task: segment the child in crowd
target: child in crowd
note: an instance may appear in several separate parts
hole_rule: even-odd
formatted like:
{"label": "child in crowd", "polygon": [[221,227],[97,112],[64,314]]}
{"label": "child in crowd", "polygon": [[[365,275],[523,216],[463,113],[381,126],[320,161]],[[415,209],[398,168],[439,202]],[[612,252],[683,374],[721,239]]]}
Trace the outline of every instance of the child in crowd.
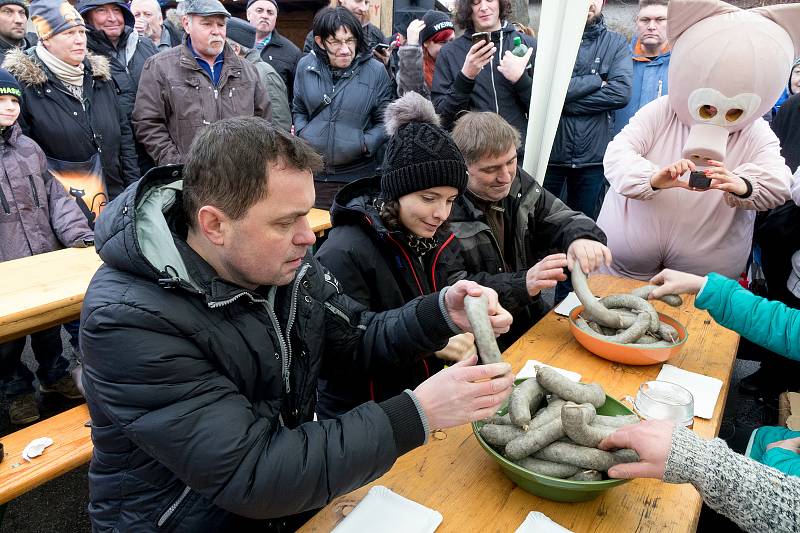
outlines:
{"label": "child in crowd", "polygon": [[[0,163],[4,172],[0,176],[0,262],[52,251],[65,247],[84,247],[93,245],[94,237],[86,218],[58,181],[49,174],[44,153],[34,141],[23,134],[17,121],[20,111],[22,91],[19,82],[7,71],[0,68]],[[31,423],[40,417],[34,393],[33,374],[20,359],[27,338],[23,337],[0,345],[0,377],[10,404],[9,415],[11,423],[20,425]],[[70,362],[63,355],[60,325],[30,335],[33,352],[38,363],[39,390],[44,393],[58,393],[70,399],[82,397],[68,371]]]}

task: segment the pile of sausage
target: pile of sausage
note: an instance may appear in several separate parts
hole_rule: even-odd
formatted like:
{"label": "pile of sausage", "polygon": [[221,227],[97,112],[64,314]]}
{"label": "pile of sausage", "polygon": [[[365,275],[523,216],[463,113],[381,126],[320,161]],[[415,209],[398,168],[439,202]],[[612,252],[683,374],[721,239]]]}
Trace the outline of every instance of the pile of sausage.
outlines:
{"label": "pile of sausage", "polygon": [[[674,327],[661,321],[656,310],[648,301],[649,294],[656,287],[652,285],[641,286],[630,294],[613,295],[597,300],[591,292],[585,274],[577,267],[572,270],[571,278],[574,291],[584,308],[575,322],[578,327],[590,335],[612,343],[646,345],[653,348],[672,346],[680,340],[678,332]],[[674,307],[682,305],[682,299],[677,295],[666,295],[658,299]]]}
{"label": "pile of sausage", "polygon": [[639,457],[633,450],[624,449],[611,452],[598,449],[599,443],[618,428],[639,421],[637,415],[617,416],[598,415],[595,410],[605,403],[606,395],[599,383],[584,384],[571,381],[550,367],[537,367],[536,377],[527,379],[515,387],[510,398],[508,413],[502,416],[497,415],[486,420],[479,432],[483,440],[524,469],[547,476],[583,481],[598,481],[604,478],[602,473],[615,464],[638,461]]}

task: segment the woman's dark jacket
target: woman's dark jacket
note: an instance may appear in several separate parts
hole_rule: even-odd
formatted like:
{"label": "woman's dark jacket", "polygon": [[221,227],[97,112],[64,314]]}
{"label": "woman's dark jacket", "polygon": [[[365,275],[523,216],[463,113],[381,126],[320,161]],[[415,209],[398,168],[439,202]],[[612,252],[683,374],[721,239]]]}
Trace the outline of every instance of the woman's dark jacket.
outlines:
{"label": "woman's dark jacket", "polygon": [[[332,272],[348,295],[375,312],[397,308],[419,296],[437,291],[461,279],[467,278],[497,290],[502,306],[512,312],[531,303],[525,284],[525,272],[494,275],[483,273],[468,276],[461,261],[458,241],[446,227],[440,227],[435,236],[438,244],[421,258],[408,246],[405,231],[388,227],[380,215],[379,178],[366,178],[345,186],[337,195],[331,210],[333,228],[316,254],[317,259]],[[413,389],[425,379],[442,368],[445,363],[430,353],[421,353],[414,363],[369,373],[350,372],[332,379],[320,380],[318,414],[324,418],[335,416],[371,399],[377,401],[391,397],[408,388]]]}

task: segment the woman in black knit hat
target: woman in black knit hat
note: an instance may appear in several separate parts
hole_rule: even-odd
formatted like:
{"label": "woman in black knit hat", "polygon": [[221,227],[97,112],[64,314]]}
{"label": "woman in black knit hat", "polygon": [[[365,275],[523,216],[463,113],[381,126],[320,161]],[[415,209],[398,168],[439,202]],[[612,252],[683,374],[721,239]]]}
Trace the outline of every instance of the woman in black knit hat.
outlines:
{"label": "woman in black knit hat", "polygon": [[[461,265],[457,239],[445,226],[453,203],[467,188],[467,169],[463,157],[448,133],[439,126],[439,120],[430,101],[412,91],[389,105],[385,115],[385,126],[389,137],[381,176],[362,179],[347,185],[338,193],[331,209],[333,228],[315,256],[329,269],[348,295],[375,312],[396,308],[419,296],[437,291],[467,276]],[[334,368],[319,379],[318,415],[322,418],[331,418],[369,400],[380,401],[409,388],[413,388],[450,361],[458,361],[475,353],[472,334],[455,334],[447,346],[435,354],[421,354],[414,365],[402,367],[395,366],[372,370],[371,374],[356,374],[349,368],[339,375]],[[497,291],[503,306],[510,311],[530,303],[523,274],[476,275],[470,278]]]}

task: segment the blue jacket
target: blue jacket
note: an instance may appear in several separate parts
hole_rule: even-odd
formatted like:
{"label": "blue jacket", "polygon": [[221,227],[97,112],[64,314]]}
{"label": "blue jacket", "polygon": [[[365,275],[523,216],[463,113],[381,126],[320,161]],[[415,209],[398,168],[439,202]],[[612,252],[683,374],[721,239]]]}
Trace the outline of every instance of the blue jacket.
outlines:
{"label": "blue jacket", "polygon": [[752,342],[791,359],[800,360],[800,310],[793,309],[780,302],[768,300],[758,296],[740,286],[737,282],[716,273],[709,273],[705,285],[695,299],[695,306],[700,309],[705,309],[721,325],[738,333]]}
{"label": "blue jacket", "polygon": [[584,30],[562,111],[549,160],[549,165],[577,168],[602,164],[607,145],[613,137],[614,112],[628,103],[631,90],[631,69],[630,54],[625,37],[618,33],[608,30],[603,15],[595,24]]}
{"label": "blue jacket", "polygon": [[671,51],[666,51],[652,60],[647,59],[642,53],[638,38],[635,38],[631,43],[631,52],[633,56],[633,70],[631,98],[625,107],[617,110],[615,114],[615,124],[613,135],[616,136],[628,123],[631,117],[642,107],[648,103],[668,93],[668,73]]}

